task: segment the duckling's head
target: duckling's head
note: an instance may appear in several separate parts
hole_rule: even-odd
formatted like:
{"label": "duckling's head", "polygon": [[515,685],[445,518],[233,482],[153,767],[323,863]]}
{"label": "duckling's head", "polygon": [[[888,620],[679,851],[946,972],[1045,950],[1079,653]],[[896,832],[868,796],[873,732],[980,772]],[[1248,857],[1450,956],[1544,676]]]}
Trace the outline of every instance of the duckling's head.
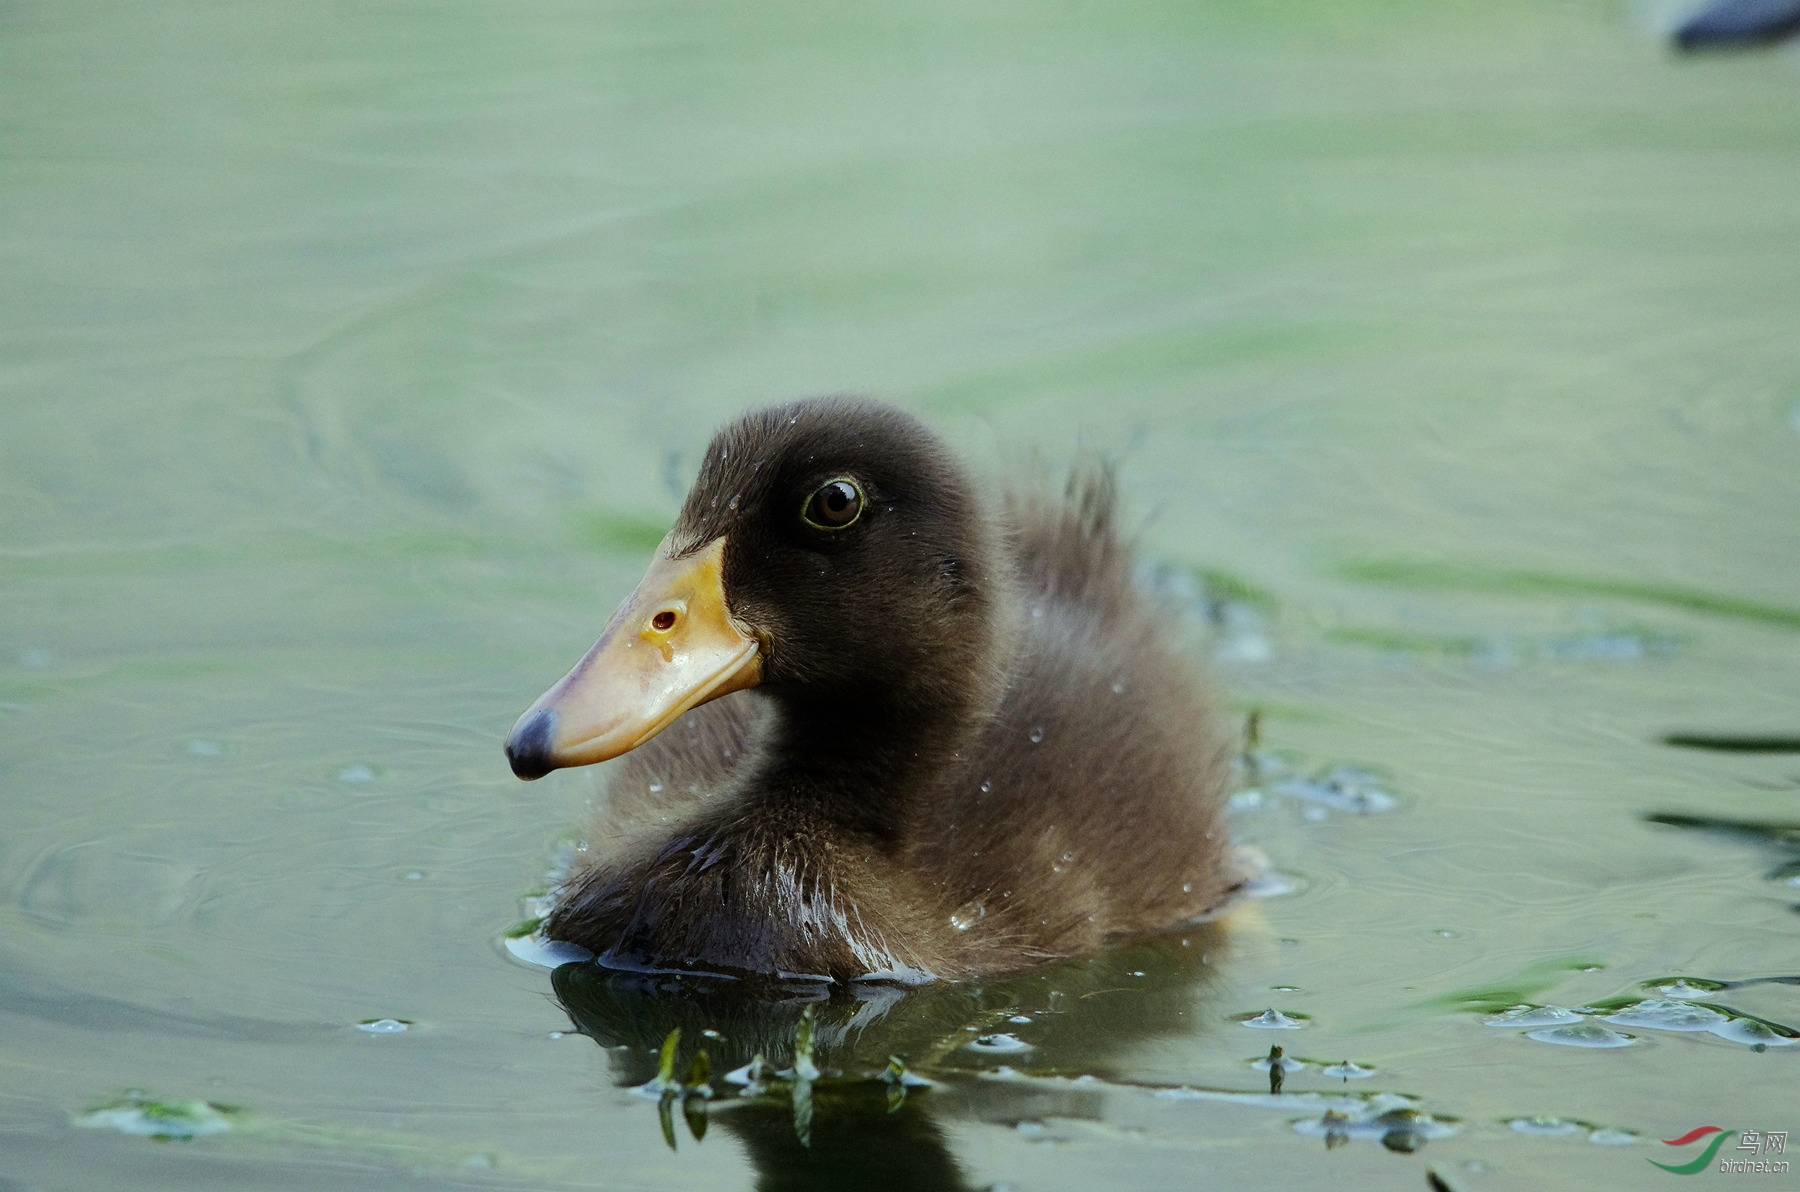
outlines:
{"label": "duckling's head", "polygon": [[829,397],[773,407],[747,415],[715,435],[676,523],[658,549],[644,579],[613,616],[590,652],[518,720],[505,746],[515,774],[529,780],[556,768],[602,761],[632,749],[702,702],[755,685],[789,708],[794,725],[852,736],[865,725],[963,717],[973,704],[997,694],[995,587],[1005,581],[995,551],[1001,515],[977,492],[934,435],[902,411],[870,402]]}

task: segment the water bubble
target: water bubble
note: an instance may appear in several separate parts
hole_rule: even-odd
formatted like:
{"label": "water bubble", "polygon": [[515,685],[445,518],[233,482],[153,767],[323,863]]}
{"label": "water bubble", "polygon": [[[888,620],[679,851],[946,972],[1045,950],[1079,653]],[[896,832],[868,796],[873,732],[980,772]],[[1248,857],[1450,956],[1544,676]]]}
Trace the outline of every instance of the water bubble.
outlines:
{"label": "water bubble", "polygon": [[1548,1028],[1529,1031],[1526,1037],[1541,1042],[1566,1046],[1601,1049],[1628,1047],[1633,1041],[1632,1036],[1611,1030],[1592,1022],[1585,1022],[1579,1025]]}
{"label": "water bubble", "polygon": [[401,1033],[407,1030],[410,1024],[406,1021],[389,1018],[365,1020],[357,1024],[356,1030],[372,1034],[392,1034]]}
{"label": "water bubble", "polygon": [[1732,1018],[1708,1029],[1715,1035],[1725,1039],[1759,1048],[1771,1046],[1790,1046],[1796,1044],[1796,1039],[1779,1033],[1758,1020],[1746,1018]]}
{"label": "water bubble", "polygon": [[1029,1016],[1023,1015],[1014,1015],[1008,1018],[1009,1023],[1019,1025],[1028,1024],[1033,1021]]}
{"label": "water bubble", "polygon": [[1702,1006],[1675,1000],[1646,1000],[1606,1017],[1604,1021],[1620,1025],[1641,1027],[1671,1031],[1690,1032],[1708,1031],[1728,1021],[1728,1016]]}
{"label": "water bubble", "polygon": [[1329,1077],[1344,1080],[1372,1078],[1376,1070],[1372,1067],[1361,1065],[1349,1060],[1345,1060],[1340,1063],[1326,1067],[1321,1070],[1323,1074]]}
{"label": "water bubble", "polygon": [[728,1083],[754,1087],[760,1089],[773,1072],[763,1056],[759,1051],[748,1064],[725,1074],[721,1079]]}
{"label": "water bubble", "polygon": [[985,916],[985,907],[980,901],[971,901],[955,910],[950,916],[950,924],[959,931],[967,931]]}
{"label": "water bubble", "polygon": [[1399,801],[1380,786],[1380,779],[1377,775],[1353,766],[1339,765],[1330,768],[1314,777],[1285,779],[1269,784],[1269,790],[1276,794],[1285,795],[1324,807],[1361,814],[1378,814],[1395,810]]}
{"label": "water bubble", "polygon": [[1514,1131],[1523,1134],[1546,1137],[1565,1136],[1579,1132],[1583,1127],[1579,1123],[1551,1116],[1534,1116],[1536,1117],[1511,1119],[1508,1124]]}
{"label": "water bubble", "polygon": [[1485,1020],[1486,1025],[1498,1027],[1543,1027],[1567,1025],[1582,1022],[1584,1017],[1571,1010],[1554,1005],[1540,1006],[1520,1005]]}
{"label": "water bubble", "polygon": [[1045,736],[1045,729],[1040,725],[1032,727],[1028,736],[1030,741],[1034,744],[1042,742]]}
{"label": "water bubble", "polygon": [[[1281,897],[1295,893],[1305,888],[1305,883],[1300,879],[1268,870],[1247,880],[1238,892],[1245,899],[1265,899]],[[1281,941],[1290,945],[1290,941]]]}
{"label": "water bubble", "polygon": [[1255,788],[1249,788],[1230,795],[1227,804],[1228,810],[1235,811],[1255,808],[1263,805],[1264,799],[1263,792]]}
{"label": "water bubble", "polygon": [[1239,1020],[1243,1026],[1258,1029],[1276,1029],[1291,1030],[1300,1029],[1306,1024],[1301,1016],[1289,1016],[1271,1007],[1260,1014]]}
{"label": "water bubble", "polygon": [[1297,1072],[1310,1066],[1307,1061],[1285,1056],[1272,1059],[1267,1055],[1250,1061],[1250,1065],[1255,1071],[1266,1072],[1277,1066],[1285,1073]]}
{"label": "water bubble", "polygon": [[198,757],[217,757],[222,755],[223,751],[222,747],[218,742],[202,739],[191,739],[186,744],[186,749],[189,754]]}
{"label": "water bubble", "polygon": [[1008,1033],[994,1033],[979,1036],[965,1045],[969,1050],[991,1054],[1016,1053],[1033,1050],[1033,1046]]}

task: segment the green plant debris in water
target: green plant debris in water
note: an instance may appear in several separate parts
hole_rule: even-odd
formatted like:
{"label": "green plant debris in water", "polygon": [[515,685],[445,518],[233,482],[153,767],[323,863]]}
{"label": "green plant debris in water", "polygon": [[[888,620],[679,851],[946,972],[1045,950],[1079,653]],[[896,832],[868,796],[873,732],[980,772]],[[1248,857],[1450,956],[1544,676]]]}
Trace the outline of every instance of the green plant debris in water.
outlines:
{"label": "green plant debris in water", "polygon": [[91,1109],[73,1120],[78,1126],[113,1130],[162,1142],[184,1141],[228,1132],[264,1146],[309,1148],[338,1154],[402,1159],[417,1169],[492,1168],[496,1162],[495,1151],[445,1147],[440,1138],[309,1122],[271,1120],[238,1107],[197,1099],[161,1100],[133,1090],[117,1098],[96,1102]]}
{"label": "green plant debris in water", "polygon": [[1208,601],[1215,604],[1231,602],[1249,605],[1264,613],[1273,614],[1278,606],[1277,598],[1272,592],[1234,573],[1222,569],[1203,567],[1193,569],[1193,574],[1203,587]]}
{"label": "green plant debris in water", "polygon": [[542,917],[519,920],[505,932],[505,939],[520,939],[534,935],[543,922]]}
{"label": "green plant debris in water", "polygon": [[1539,962],[1526,967],[1510,978],[1487,985],[1477,986],[1451,992],[1427,1000],[1421,1005],[1448,1010],[1497,1014],[1518,1005],[1532,1003],[1543,993],[1557,986],[1569,973],[1594,971],[1606,967],[1600,961],[1579,957],[1565,957]]}
{"label": "green plant debris in water", "polygon": [[1689,611],[1800,630],[1800,609],[1679,587],[1635,581],[1458,564],[1400,560],[1355,560],[1340,565],[1339,572],[1349,578],[1408,588],[1479,591],[1498,594],[1612,598],[1657,604]]}
{"label": "green plant debris in water", "polygon": [[900,1056],[890,1054],[886,1068],[876,1075],[876,1079],[888,1086],[888,1112],[894,1113],[903,1105],[910,1087],[930,1087],[931,1081],[910,1071]]}
{"label": "green plant debris in water", "polygon": [[1507,635],[1485,636],[1423,633],[1368,626],[1336,625],[1323,630],[1325,640],[1397,654],[1464,659],[1502,666],[1526,658],[1560,661],[1631,661],[1649,657],[1667,657],[1686,641],[1681,635],[1653,627],[1628,623],[1557,635],[1517,638]]}
{"label": "green plant debris in water", "polygon": [[1674,747],[1733,753],[1800,753],[1800,735],[1769,735],[1714,733],[1676,732],[1661,737],[1663,743]]}
{"label": "green plant debris in water", "polygon": [[1643,818],[1651,823],[1770,844],[1785,848],[1800,849],[1800,822],[1773,822],[1671,813],[1651,813]]}
{"label": "green plant debris in water", "polygon": [[76,1120],[78,1125],[93,1128],[109,1128],[125,1133],[163,1141],[191,1139],[221,1133],[231,1129],[238,1110],[199,1099],[160,1101],[129,1093],[123,1098],[94,1107]]}
{"label": "green plant debris in water", "polygon": [[714,1095],[710,1085],[711,1071],[709,1055],[705,1049],[701,1049],[694,1057],[682,1082],[682,1089],[686,1095],[708,1098]]}
{"label": "green plant debris in water", "polygon": [[709,1124],[708,1102],[705,1096],[691,1095],[683,1099],[682,1106],[683,1118],[687,1125],[691,1136],[696,1143],[703,1141]]}
{"label": "green plant debris in water", "polygon": [[667,1090],[679,1087],[675,1078],[675,1062],[681,1034],[680,1028],[674,1028],[666,1035],[660,1048],[657,1073],[649,1088],[661,1090]]}
{"label": "green plant debris in water", "polygon": [[802,1013],[795,1030],[793,1075],[799,1082],[808,1082],[818,1079],[820,1072],[813,1060],[815,1020],[814,1008],[810,1004]]}
{"label": "green plant debris in water", "polygon": [[1376,649],[1388,652],[1455,657],[1466,657],[1494,649],[1497,644],[1495,640],[1472,636],[1436,635],[1368,627],[1340,625],[1327,628],[1323,635],[1328,641]]}
{"label": "green plant debris in water", "polygon": [[795,1083],[792,1089],[793,1123],[796,1137],[802,1146],[810,1148],[811,1141],[814,1109],[812,1083],[807,1079],[801,1079]]}

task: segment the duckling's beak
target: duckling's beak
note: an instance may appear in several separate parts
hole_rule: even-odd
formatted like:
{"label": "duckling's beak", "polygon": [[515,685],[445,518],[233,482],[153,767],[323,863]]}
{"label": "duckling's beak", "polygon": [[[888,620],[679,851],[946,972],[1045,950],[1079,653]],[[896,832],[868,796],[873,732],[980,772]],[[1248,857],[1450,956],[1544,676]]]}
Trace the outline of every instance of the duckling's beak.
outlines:
{"label": "duckling's beak", "polygon": [[504,747],[514,773],[521,779],[535,779],[557,768],[586,765],[619,756],[653,737],[690,709],[722,695],[756,685],[761,677],[759,641],[730,618],[721,581],[725,538],[718,538],[697,551],[676,558],[665,538],[642,581],[611,618],[596,644],[564,678],[538,699],[516,723]]}

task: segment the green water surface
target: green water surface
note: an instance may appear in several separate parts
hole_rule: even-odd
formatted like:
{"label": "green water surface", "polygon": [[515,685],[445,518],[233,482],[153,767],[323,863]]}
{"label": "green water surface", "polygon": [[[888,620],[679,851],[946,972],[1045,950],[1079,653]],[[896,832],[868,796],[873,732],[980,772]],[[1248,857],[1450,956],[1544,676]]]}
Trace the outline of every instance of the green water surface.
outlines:
{"label": "green water surface", "polygon": [[[1677,60],[1655,33],[1669,13],[1611,3],[1306,0],[826,3],[49,3],[0,6],[0,1189],[750,1188],[885,1187],[1389,1189],[1661,1188],[1689,1129],[1800,1130],[1800,1049],[1620,1025],[1627,1047],[1561,1047],[1482,1020],[1517,1003],[1587,1008],[1674,976],[1725,982],[1800,973],[1800,753],[1671,748],[1666,733],[1800,736],[1800,68],[1790,52]],[[640,572],[715,424],[756,402],[849,389],[915,409],[987,476],[1086,444],[1118,456],[1158,581],[1214,650],[1234,717],[1259,707],[1264,764],[1234,823],[1297,889],[1244,908],[1224,930],[992,986],[820,1009],[821,1053],[846,1074],[819,1082],[800,1130],[791,1093],[711,1108],[705,1137],[619,1085],[649,1079],[669,1027],[723,1059],[751,1039],[785,1047],[800,1006],[748,1008],[689,993],[558,984],[593,1041],[499,942],[595,795],[591,770],[516,783],[498,748],[514,717],[579,655]],[[1454,1131],[1398,1153],[1363,1133],[1334,1148],[1306,1129],[1330,1091],[1398,1095]],[[1364,816],[1295,796],[1292,781],[1353,765],[1398,805]],[[1707,993],[1724,1011],[1800,1027],[1800,984],[1761,983]],[[1353,1083],[1300,1069],[1277,1100],[1250,1061],[1279,1041],[1290,1056],[1375,1069]],[[888,1051],[939,1082],[889,1108]],[[1031,1046],[1000,1056],[963,1044],[998,1030]],[[1242,1026],[1271,1005],[1305,1025],[1289,1032]]]}

